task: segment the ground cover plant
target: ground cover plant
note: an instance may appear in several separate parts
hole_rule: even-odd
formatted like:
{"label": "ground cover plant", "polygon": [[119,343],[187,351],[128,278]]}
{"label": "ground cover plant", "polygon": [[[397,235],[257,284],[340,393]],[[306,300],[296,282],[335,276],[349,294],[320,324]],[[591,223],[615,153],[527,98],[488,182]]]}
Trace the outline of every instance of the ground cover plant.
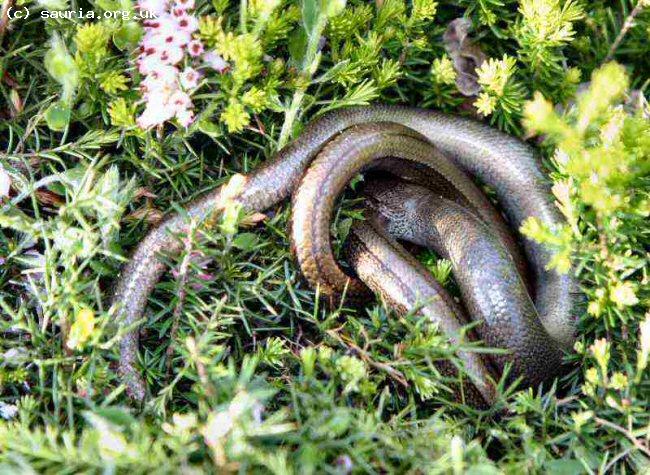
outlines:
{"label": "ground cover plant", "polygon": [[[116,0],[4,0],[3,9],[28,9],[30,16],[0,22],[0,463],[4,473],[148,472],[452,473],[633,473],[650,471],[650,313],[649,309],[650,113],[644,98],[650,77],[650,4],[646,1],[481,0],[477,1],[377,0],[179,0],[175,2]],[[143,407],[129,401],[116,375],[119,339],[127,329],[114,320],[108,302],[119,268],[150,226],[194,196],[262,164],[314,118],[334,109],[376,102],[413,105],[471,116],[525,139],[538,148],[566,226],[550,230],[531,218],[521,231],[555,250],[554,269],[577,273],[585,298],[570,372],[552,385],[518,392],[504,386],[498,405],[483,411],[457,402],[432,362],[454,356],[454,347],[418,316],[396,317],[377,301],[364,309],[324,306],[302,280],[288,251],[286,203],[263,215],[226,214],[211,228],[190,220],[181,256],[168,259],[169,271],[156,288],[143,323],[140,365],[153,394]],[[339,211],[333,232],[338,249],[359,211],[352,196]],[[441,282],[455,290],[448,263],[427,252],[418,256]],[[486,57],[480,66],[458,63],[461,54]],[[141,10],[154,11],[164,22],[133,19]],[[160,41],[160,32],[172,36],[171,47]],[[166,60],[147,51],[163,47]]]}

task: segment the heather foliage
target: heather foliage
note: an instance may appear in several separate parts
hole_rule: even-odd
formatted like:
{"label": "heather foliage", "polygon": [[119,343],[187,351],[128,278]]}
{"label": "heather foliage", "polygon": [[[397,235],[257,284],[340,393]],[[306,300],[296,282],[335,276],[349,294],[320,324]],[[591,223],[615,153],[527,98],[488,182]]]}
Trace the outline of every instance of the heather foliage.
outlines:
{"label": "heather foliage", "polygon": [[[278,473],[361,472],[642,472],[650,469],[650,314],[649,308],[650,112],[644,99],[650,75],[650,6],[647,1],[489,0],[451,2],[420,0],[174,0],[103,0],[84,2],[16,0],[32,14],[0,26],[0,392],[0,468],[8,472],[99,472],[258,471]],[[156,288],[145,317],[139,363],[152,391],[143,408],[131,404],[117,378],[118,342],[124,331],[106,304],[120,266],[150,226],[197,194],[259,166],[300,132],[305,123],[329,110],[375,102],[415,105],[470,116],[528,140],[539,149],[564,226],[552,230],[531,218],[521,231],[554,250],[553,269],[578,274],[584,299],[571,373],[554,384],[521,392],[504,386],[498,405],[480,411],[453,399],[450,381],[437,371],[434,361],[454,358],[454,349],[435,329],[415,316],[395,317],[377,301],[362,309],[324,307],[302,280],[290,256],[286,231],[287,203],[263,215],[246,216],[232,206],[212,228],[190,220],[181,256],[168,259],[169,272]],[[472,74],[481,91],[469,97],[459,92],[457,67],[442,38],[451,20],[464,16],[473,22],[469,40],[488,58]],[[39,12],[72,9],[156,13],[158,20],[41,17]],[[344,201],[333,228],[336,249],[359,214],[352,197]],[[427,252],[419,257],[442,283],[456,292],[448,263]]]}

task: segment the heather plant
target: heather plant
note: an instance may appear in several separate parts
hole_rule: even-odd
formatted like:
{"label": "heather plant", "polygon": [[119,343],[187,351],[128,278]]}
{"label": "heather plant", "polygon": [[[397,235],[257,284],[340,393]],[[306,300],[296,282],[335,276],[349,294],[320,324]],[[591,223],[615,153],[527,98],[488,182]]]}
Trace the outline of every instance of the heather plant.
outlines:
{"label": "heather plant", "polygon": [[[639,472],[650,471],[650,311],[648,307],[650,114],[645,98],[650,73],[650,7],[646,1],[496,0],[465,1],[391,0],[214,0],[65,2],[18,0],[2,4],[28,8],[31,16],[0,23],[0,441],[0,465],[6,472],[269,472],[562,473]],[[303,282],[290,255],[286,229],[288,204],[263,214],[247,215],[233,205],[211,226],[189,218],[180,256],[166,258],[169,271],[157,286],[143,320],[139,364],[152,393],[143,406],[129,401],[116,373],[120,337],[129,329],[115,321],[109,298],[120,267],[151,225],[195,196],[265,163],[312,119],[330,110],[376,102],[414,105],[472,117],[527,140],[539,150],[557,207],[567,223],[553,230],[530,218],[521,231],[553,251],[553,269],[577,274],[585,304],[578,311],[579,330],[568,374],[549,385],[519,392],[503,384],[494,408],[476,409],[452,397],[453,380],[440,374],[434,363],[442,358],[457,363],[454,346],[417,315],[395,316],[378,301],[363,309],[325,306]],[[472,71],[460,71],[443,37],[454,19],[471,19],[468,42],[487,58]],[[332,228],[337,251],[360,212],[352,195],[343,202]],[[449,263],[428,252],[418,256],[440,282],[456,293]],[[97,12],[94,19],[40,14],[74,8]],[[460,73],[470,73],[479,88],[469,96],[458,84]],[[155,12],[159,19],[133,19],[144,11]],[[123,16],[98,18],[109,11],[128,12]],[[493,351],[476,342],[473,351]]]}

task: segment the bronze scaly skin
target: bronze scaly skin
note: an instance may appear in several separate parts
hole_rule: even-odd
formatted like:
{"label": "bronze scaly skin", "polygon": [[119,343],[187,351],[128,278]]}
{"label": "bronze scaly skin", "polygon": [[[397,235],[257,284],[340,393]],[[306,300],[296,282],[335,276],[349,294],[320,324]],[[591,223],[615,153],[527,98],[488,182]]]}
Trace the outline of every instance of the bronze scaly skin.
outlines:
{"label": "bronze scaly skin", "polygon": [[[448,337],[453,344],[462,344],[463,340],[461,333],[463,326],[469,323],[462,308],[456,303],[425,268],[397,242],[385,233],[384,227],[378,223],[376,215],[370,215],[367,221],[358,223],[353,227],[346,243],[346,257],[360,279],[372,290],[381,296],[384,302],[400,315],[414,311],[438,326],[439,330]],[[457,399],[479,407],[492,404],[496,401],[495,372],[489,363],[476,352],[460,351],[458,355],[463,362],[465,370],[472,384],[464,386]],[[457,376],[456,368],[446,362],[435,363],[442,374],[449,376]]]}
{"label": "bronze scaly skin", "polygon": [[[445,194],[483,218],[511,251],[518,261],[522,261],[515,240],[500,215],[474,183],[446,157],[438,152],[424,137],[401,125],[388,123],[376,123],[351,127],[344,133],[328,142],[308,168],[299,183],[292,200],[291,232],[292,246],[303,274],[313,286],[319,285],[320,292],[330,296],[342,295],[345,289],[353,297],[364,292],[366,287],[363,283],[346,275],[339,267],[332,253],[329,231],[336,200],[349,182],[356,174],[371,169],[388,171],[406,179],[413,176],[413,166],[424,165],[437,173],[437,179],[429,186]],[[394,161],[386,163],[383,157],[392,157]],[[421,181],[428,181],[433,177],[420,177]]]}
{"label": "bronze scaly skin", "polygon": [[[331,139],[353,126],[378,123],[398,124],[410,130],[405,136],[411,135],[430,143],[446,156],[460,169],[494,189],[513,229],[518,229],[525,218],[533,216],[552,226],[562,222],[550,199],[547,186],[531,148],[516,139],[475,121],[414,108],[382,105],[347,109],[328,114],[307,126],[302,134],[264,166],[241,179],[241,190],[221,187],[187,204],[188,214],[206,220],[223,206],[225,198],[239,201],[247,211],[263,211],[276,205],[294,191],[312,160]],[[142,400],[146,393],[146,385],[136,367],[138,343],[137,323],[142,318],[148,297],[164,270],[159,251],[174,254],[180,252],[180,245],[171,235],[184,229],[184,219],[175,214],[170,216],[145,237],[121,272],[113,298],[117,320],[130,329],[121,342],[120,372],[132,397]],[[527,240],[524,246],[536,286],[537,311],[546,317],[545,326],[550,337],[566,350],[571,348],[575,325],[572,313],[575,284],[570,276],[560,275],[544,268],[550,259],[549,253],[539,245]],[[334,276],[327,274],[318,280],[325,286],[335,284],[340,276],[335,272]],[[351,159],[342,169],[360,169],[352,154]],[[327,195],[333,191],[321,187],[321,195]],[[480,215],[489,223],[491,217]],[[494,230],[502,226],[492,223]],[[541,364],[530,360],[531,365]]]}
{"label": "bronze scaly skin", "polygon": [[455,203],[435,194],[426,188],[393,180],[374,180],[365,189],[370,207],[376,211],[383,226],[393,238],[411,242],[431,249],[451,262],[453,273],[461,292],[463,302],[472,320],[482,322],[475,330],[488,347],[508,349],[508,355],[486,355],[501,374],[506,363],[512,363],[512,375],[523,378],[523,384],[534,386],[559,374],[562,369],[562,352],[543,326],[547,315],[539,315],[529,295],[525,284],[504,244],[480,218]]}
{"label": "bronze scaly skin", "polygon": [[[509,349],[509,355],[490,358],[501,373],[506,363],[513,363],[513,376],[522,377],[525,385],[536,385],[558,374],[561,369],[562,353],[545,329],[546,315],[540,319],[512,257],[518,253],[515,244],[499,215],[466,174],[458,169],[427,142],[398,125],[379,123],[352,127],[328,143],[310,165],[294,193],[291,222],[293,247],[302,271],[308,281],[328,295],[342,294],[346,289],[354,296],[364,283],[398,309],[412,309],[414,301],[427,302],[431,295],[446,296],[444,290],[432,287],[431,281],[421,281],[421,273],[395,272],[396,258],[379,258],[391,252],[386,244],[379,250],[380,239],[375,237],[374,248],[356,246],[371,253],[385,268],[380,272],[364,273],[359,264],[369,261],[353,253],[351,263],[363,282],[347,277],[332,255],[329,228],[337,197],[355,174],[369,167],[400,174],[400,167],[393,164],[388,168],[379,159],[384,156],[402,159],[402,170],[411,162],[428,165],[438,173],[437,181],[429,187],[437,193],[423,187],[394,180],[374,180],[367,188],[371,206],[378,211],[388,234],[397,239],[406,240],[432,249],[450,260],[471,319],[484,322],[476,328],[479,335],[490,347]],[[437,297],[436,309],[426,304],[420,313],[438,322],[445,322],[440,328],[454,340],[458,336],[451,329],[468,322],[450,299]],[[466,366],[475,368],[476,364],[463,354]],[[403,303],[408,294],[411,305]],[[369,236],[370,229],[364,229],[364,236]],[[398,292],[395,282],[402,282]],[[483,379],[486,387],[490,381]]]}

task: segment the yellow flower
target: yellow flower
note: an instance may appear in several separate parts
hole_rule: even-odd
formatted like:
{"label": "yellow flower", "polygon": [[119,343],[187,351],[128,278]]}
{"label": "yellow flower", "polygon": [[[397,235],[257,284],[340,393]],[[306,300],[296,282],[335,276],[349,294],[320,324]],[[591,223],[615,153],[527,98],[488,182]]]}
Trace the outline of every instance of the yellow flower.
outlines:
{"label": "yellow flower", "polygon": [[490,115],[494,110],[496,106],[497,102],[496,98],[492,96],[485,92],[482,92],[474,103],[474,105],[477,109],[479,113],[485,116]]}
{"label": "yellow flower", "polygon": [[610,355],[609,347],[610,347],[609,343],[606,339],[602,338],[597,340],[590,346],[590,350],[600,367],[603,376],[607,375],[607,368]]}
{"label": "yellow flower", "polygon": [[75,315],[75,320],[70,329],[67,342],[68,349],[81,349],[83,346],[93,333],[95,325],[95,316],[93,311],[87,308],[83,308]]}
{"label": "yellow flower", "polygon": [[268,19],[272,13],[274,9],[278,7],[281,2],[280,0],[251,0],[249,4],[249,8],[253,14],[259,15],[262,19]]}
{"label": "yellow flower", "polygon": [[570,0],[561,4],[559,0],[521,0],[519,9],[524,21],[524,27],[527,33],[534,37],[537,42],[558,45],[564,42],[570,41],[574,35],[573,22],[583,17],[584,15],[582,8],[578,2],[574,2]]}
{"label": "yellow flower", "polygon": [[268,102],[265,91],[261,89],[254,86],[252,88],[244,93],[242,97],[242,103],[247,106],[251,108],[255,112],[259,112],[263,110],[267,105]]}
{"label": "yellow flower", "polygon": [[516,70],[516,59],[505,54],[501,60],[490,58],[482,63],[480,67],[476,71],[478,78],[478,82],[487,90],[492,92],[498,96],[502,96],[506,85]]}
{"label": "yellow flower", "polygon": [[585,373],[585,380],[594,385],[597,385],[599,382],[599,378],[597,369],[594,367],[590,367],[592,368],[587,369]]}
{"label": "yellow flower", "polygon": [[581,73],[580,69],[574,67],[567,69],[565,79],[567,83],[574,84],[578,84],[580,81],[581,77]]}
{"label": "yellow flower", "polygon": [[524,122],[528,130],[535,132],[545,131],[549,123],[555,122],[556,116],[552,104],[538,91],[536,91],[533,96],[533,100],[527,102],[524,107]]}
{"label": "yellow flower", "polygon": [[571,414],[574,424],[576,431],[579,431],[584,424],[590,420],[593,416],[593,411],[585,411],[581,412],[575,412]]}
{"label": "yellow flower", "polygon": [[111,124],[118,127],[122,127],[126,128],[135,127],[136,124],[135,119],[135,104],[130,104],[123,98],[119,98],[109,104],[108,110],[109,116],[111,120]]}
{"label": "yellow flower", "polygon": [[575,234],[580,233],[577,224],[577,218],[574,212],[574,208],[571,201],[572,185],[571,179],[557,181],[552,187],[552,194],[556,197],[557,201],[556,205],[567,220]]}
{"label": "yellow flower", "polygon": [[622,109],[617,109],[608,121],[601,129],[600,136],[601,134],[601,140],[605,148],[608,148],[617,143],[620,139],[620,135],[622,131],[626,115]]}
{"label": "yellow flower", "polygon": [[620,372],[617,372],[612,375],[610,382],[610,387],[615,390],[622,390],[626,388],[628,384],[628,379],[626,375]]}
{"label": "yellow flower", "polygon": [[184,414],[174,413],[172,417],[172,422],[171,424],[167,422],[163,423],[161,427],[167,433],[171,435],[176,435],[183,436],[188,434],[197,424],[197,417],[194,413]]}
{"label": "yellow flower", "polygon": [[600,301],[590,301],[588,305],[587,310],[588,314],[594,316],[594,317],[598,317],[601,315],[602,311],[602,305]]}
{"label": "yellow flower", "polygon": [[105,92],[110,95],[114,95],[120,91],[124,91],[128,89],[127,82],[128,82],[128,78],[122,74],[114,71],[108,73],[101,79],[100,84],[101,89]]}
{"label": "yellow flower", "polygon": [[226,124],[229,132],[232,133],[240,132],[244,127],[248,125],[250,121],[250,116],[241,103],[237,100],[231,99],[220,117],[221,121]]}
{"label": "yellow flower", "polygon": [[639,301],[635,293],[634,285],[630,282],[620,282],[616,284],[610,290],[610,300],[616,304],[619,309],[620,309],[626,306],[631,306],[636,305]]}
{"label": "yellow flower", "polygon": [[431,71],[434,81],[439,84],[454,84],[456,77],[456,73],[453,67],[453,63],[449,57],[446,55],[440,58],[437,58],[433,61]]}
{"label": "yellow flower", "polygon": [[610,62],[595,71],[592,75],[592,79],[591,84],[587,92],[578,98],[578,117],[577,128],[582,134],[592,122],[592,121],[601,114],[609,107],[611,103],[623,96],[629,85],[629,80],[626,74],[624,67],[614,62]]}
{"label": "yellow flower", "polygon": [[75,38],[75,43],[79,52],[84,53],[91,53],[102,54],[106,49],[106,45],[110,36],[110,32],[107,27],[100,23],[89,23],[78,26]]}

